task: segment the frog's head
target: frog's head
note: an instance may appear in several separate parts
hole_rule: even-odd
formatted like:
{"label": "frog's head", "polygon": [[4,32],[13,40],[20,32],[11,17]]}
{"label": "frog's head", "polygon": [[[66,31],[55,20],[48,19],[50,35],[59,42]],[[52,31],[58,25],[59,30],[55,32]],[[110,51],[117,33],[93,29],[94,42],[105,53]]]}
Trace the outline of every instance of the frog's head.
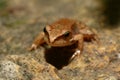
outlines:
{"label": "frog's head", "polygon": [[63,27],[63,26],[59,24],[57,25],[51,25],[53,26],[49,25],[44,28],[45,38],[45,40],[49,45],[54,46],[58,46],[56,47],[60,46],[58,47],[67,46],[73,44],[74,41],[71,40],[73,35],[72,36],[72,32],[71,29],[66,26]]}

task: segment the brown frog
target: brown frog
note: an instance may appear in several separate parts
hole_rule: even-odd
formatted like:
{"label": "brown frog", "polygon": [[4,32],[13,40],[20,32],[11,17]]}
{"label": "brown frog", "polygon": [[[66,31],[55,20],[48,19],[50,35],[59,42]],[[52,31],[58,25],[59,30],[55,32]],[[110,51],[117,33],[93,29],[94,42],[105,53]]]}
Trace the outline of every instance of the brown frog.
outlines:
{"label": "brown frog", "polygon": [[96,40],[96,34],[92,31],[84,24],[78,21],[70,19],[64,18],[62,19],[61,19],[52,24],[46,26],[42,32],[40,32],[40,33],[35,39],[32,45],[29,49],[30,51],[33,50],[37,49],[38,47],[44,43],[45,43],[53,47],[60,47],[69,46],[76,43],[77,41],[78,46],[75,51],[72,57],[70,58],[73,59],[76,55],[80,55],[81,51],[82,53],[83,47],[83,42],[86,41]]}

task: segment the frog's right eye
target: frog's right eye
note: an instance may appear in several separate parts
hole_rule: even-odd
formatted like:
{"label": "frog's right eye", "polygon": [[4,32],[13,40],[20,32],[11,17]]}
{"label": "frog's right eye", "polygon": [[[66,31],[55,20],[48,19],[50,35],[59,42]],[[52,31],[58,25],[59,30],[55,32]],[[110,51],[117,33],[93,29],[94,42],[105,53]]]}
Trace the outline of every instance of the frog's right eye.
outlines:
{"label": "frog's right eye", "polygon": [[65,32],[64,35],[65,37],[69,37],[70,33],[69,31]]}
{"label": "frog's right eye", "polygon": [[46,34],[47,31],[45,26],[43,30]]}

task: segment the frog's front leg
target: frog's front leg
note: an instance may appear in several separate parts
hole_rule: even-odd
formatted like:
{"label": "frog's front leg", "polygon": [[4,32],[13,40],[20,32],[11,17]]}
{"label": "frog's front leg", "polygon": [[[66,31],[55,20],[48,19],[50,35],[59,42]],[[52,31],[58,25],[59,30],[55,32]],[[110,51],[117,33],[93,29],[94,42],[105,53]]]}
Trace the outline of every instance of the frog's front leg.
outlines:
{"label": "frog's front leg", "polygon": [[29,49],[27,50],[31,51],[36,49],[42,44],[45,42],[44,39],[44,34],[45,36],[44,32],[40,32],[38,36],[37,36],[33,42],[33,43]]}
{"label": "frog's front leg", "polygon": [[77,45],[79,46],[77,48],[70,59],[71,62],[77,55],[79,57],[81,53],[83,50],[83,35],[79,34],[77,35],[75,35],[73,39],[79,43]]}

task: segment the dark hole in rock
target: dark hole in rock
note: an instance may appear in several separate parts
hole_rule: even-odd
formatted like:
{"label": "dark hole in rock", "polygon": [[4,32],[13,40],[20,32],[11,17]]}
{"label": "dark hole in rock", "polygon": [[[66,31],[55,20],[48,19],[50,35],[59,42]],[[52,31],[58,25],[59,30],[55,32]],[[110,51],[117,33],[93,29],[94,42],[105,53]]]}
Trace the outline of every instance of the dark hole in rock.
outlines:
{"label": "dark hole in rock", "polygon": [[46,61],[54,66],[58,69],[62,69],[62,67],[67,66],[69,63],[69,61],[71,57],[75,51],[75,48],[78,46],[76,44],[72,44],[74,45],[63,47],[53,47],[49,49],[46,49],[45,52],[45,57]]}
{"label": "dark hole in rock", "polygon": [[[106,23],[113,26],[114,24],[115,25],[119,24],[120,20],[120,0],[103,0],[104,7],[104,11],[103,12],[106,17],[107,20]],[[116,27],[117,27],[118,26],[116,26]],[[115,26],[114,26],[114,27],[115,27]]]}

